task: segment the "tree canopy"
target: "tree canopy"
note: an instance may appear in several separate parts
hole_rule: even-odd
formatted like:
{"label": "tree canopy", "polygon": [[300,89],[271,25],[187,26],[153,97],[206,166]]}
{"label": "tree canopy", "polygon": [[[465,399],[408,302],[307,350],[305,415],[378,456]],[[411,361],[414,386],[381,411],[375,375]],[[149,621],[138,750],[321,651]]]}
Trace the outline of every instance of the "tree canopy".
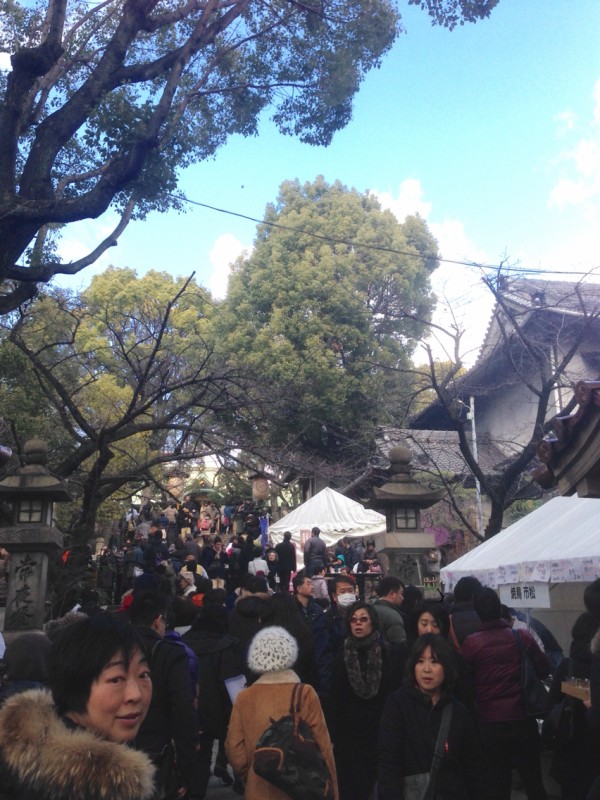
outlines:
{"label": "tree canopy", "polygon": [[[25,355],[34,373],[62,437],[50,468],[59,476],[68,479],[79,502],[74,530],[90,535],[99,505],[120,489],[126,497],[150,481],[160,486],[163,467],[173,461],[184,462],[223,449],[220,420],[243,411],[245,393],[233,368],[219,364],[211,342],[211,300],[193,280],[175,279],[164,273],[150,272],[140,278],[130,269],[110,269],[93,279],[89,288],[79,295],[57,290],[35,301],[12,327],[5,345],[7,355]],[[15,441],[7,442],[19,453],[22,445],[19,416],[14,418]],[[12,409],[3,407],[5,418]]]}
{"label": "tree canopy", "polygon": [[[14,0],[0,4],[0,51],[11,53],[12,71],[0,75],[0,314],[10,311],[35,295],[38,286],[58,274],[73,274],[92,263],[117,240],[134,214],[143,217],[150,209],[182,208],[176,190],[179,169],[212,156],[231,134],[255,135],[260,112],[268,108],[279,130],[311,144],[326,144],[351,118],[352,100],[365,74],[379,63],[402,27],[392,0],[312,0],[306,2],[230,0],[102,0],[93,4],[82,0]],[[56,256],[55,238],[64,224],[100,216],[111,206],[122,215],[114,231],[82,258],[63,264]],[[424,6],[436,23],[453,27],[459,21],[486,17],[494,3],[465,0],[429,0]]]}
{"label": "tree canopy", "polygon": [[418,338],[422,335],[434,303],[428,278],[438,263],[437,245],[421,218],[410,217],[401,225],[391,212],[382,210],[376,198],[318,178],[314,183],[283,182],[276,203],[267,207],[264,224],[259,225],[252,255],[237,260],[230,281],[228,295],[216,321],[219,343],[230,363],[250,370],[263,384],[270,400],[267,440],[276,448],[292,441],[333,461],[354,454],[364,463],[370,452],[376,426],[403,415],[409,381],[402,376]]}
{"label": "tree canopy", "polygon": [[[399,18],[390,0],[333,0],[327,3],[290,3],[278,0],[263,4],[209,0],[107,0],[93,4],[77,0],[51,0],[35,3],[5,3],[0,6],[1,49],[11,51],[12,72],[3,78],[3,101],[0,107],[0,187],[0,312],[33,295],[36,283],[58,273],[74,273],[95,260],[119,235],[121,226],[95,251],[73,264],[57,264],[47,246],[48,227],[100,216],[111,204],[121,212],[123,227],[132,215],[180,204],[174,196],[178,169],[211,156],[231,133],[256,134],[259,112],[270,106],[278,129],[313,144],[324,144],[350,120],[352,99],[366,71],[377,65],[399,31]],[[25,265],[17,263],[29,247]]]}

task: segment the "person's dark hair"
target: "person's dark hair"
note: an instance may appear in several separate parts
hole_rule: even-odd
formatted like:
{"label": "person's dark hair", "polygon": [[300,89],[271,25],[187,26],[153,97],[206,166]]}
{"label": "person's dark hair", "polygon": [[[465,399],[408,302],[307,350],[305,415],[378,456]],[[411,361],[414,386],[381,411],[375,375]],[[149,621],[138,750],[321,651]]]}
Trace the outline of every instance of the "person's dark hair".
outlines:
{"label": "person's dark hair", "polygon": [[167,610],[167,596],[158,592],[145,592],[134,598],[129,610],[131,624],[135,626],[143,626],[150,627],[155,619],[162,614],[166,616]]}
{"label": "person's dark hair", "polygon": [[48,680],[52,693],[53,700],[59,714],[70,712],[85,713],[92,686],[107,665],[116,654],[121,655],[127,669],[135,651],[144,649],[138,632],[125,621],[116,616],[103,613],[74,622],[62,628],[53,642],[50,652],[48,672]]}
{"label": "person's dark hair", "polygon": [[306,629],[306,625],[300,612],[298,611],[297,606],[290,594],[278,592],[271,595],[265,604],[264,609],[260,616],[260,627],[280,626],[284,628],[296,638],[299,643],[308,637],[303,634],[303,629]]}
{"label": "person's dark hair", "polygon": [[212,588],[204,594],[202,606],[203,608],[216,607],[224,607],[227,600],[227,593],[225,589]]}
{"label": "person's dark hair", "polygon": [[395,576],[389,575],[384,575],[379,582],[376,588],[376,592],[379,597],[384,597],[391,592],[397,591],[401,588],[404,589],[404,584],[400,579]]}
{"label": "person's dark hair", "polygon": [[222,539],[220,536],[216,535],[213,539],[213,545],[217,543],[221,543],[222,545]]}
{"label": "person's dark hair", "polygon": [[480,592],[475,595],[474,602],[474,608],[482,622],[491,621],[501,619],[501,603],[499,597],[493,589],[489,588],[483,588]]}
{"label": "person's dark hair", "polygon": [[299,571],[294,576],[292,580],[292,585],[294,593],[295,593],[298,587],[301,586],[306,578],[310,577],[305,569]]}
{"label": "person's dark hair", "polygon": [[351,631],[350,626],[350,619],[355,612],[363,609],[367,611],[372,623],[374,631],[380,631],[380,626],[378,616],[374,607],[370,604],[362,600],[359,600],[349,606],[346,611],[345,622],[347,634],[350,635]]}
{"label": "person's dark hair", "polygon": [[598,619],[592,614],[588,612],[583,612],[576,620],[572,627],[571,634],[573,640],[577,640],[590,642],[598,630]]}
{"label": "person's dark hair", "polygon": [[442,691],[451,691],[457,677],[457,671],[454,654],[452,647],[443,636],[429,633],[421,636],[415,641],[410,651],[407,662],[404,681],[406,686],[414,686],[415,680],[415,668],[419,660],[429,646],[432,653],[444,669],[444,680],[441,687]]}
{"label": "person's dark hair", "polygon": [[329,591],[331,597],[335,596],[336,592],[336,587],[340,584],[346,584],[351,585],[354,589],[356,585],[354,578],[349,575],[339,574],[333,576],[333,580],[328,581],[328,585]]}
{"label": "person's dark hair", "polygon": [[421,603],[414,609],[406,623],[407,634],[410,641],[418,638],[418,621],[422,614],[426,613],[430,613],[437,623],[440,629],[440,633],[444,638],[448,637],[450,629],[450,622],[447,610],[441,602],[429,600]]}
{"label": "person's dark hair", "polygon": [[292,538],[292,533],[289,531],[285,531],[283,535],[283,538],[287,540],[291,540]]}
{"label": "person's dark hair", "polygon": [[212,580],[201,575],[195,575],[195,582],[196,588],[198,593],[204,595],[211,591],[213,587]]}
{"label": "person's dark hair", "polygon": [[583,597],[585,606],[588,612],[594,616],[598,620],[600,620],[600,578],[599,578],[586,586]]}
{"label": "person's dark hair", "polygon": [[460,578],[453,590],[454,602],[467,602],[472,601],[477,594],[483,589],[483,586],[479,580],[473,576],[464,576],[466,577]]}
{"label": "person's dark hair", "polygon": [[401,607],[406,613],[412,613],[415,607],[423,601],[423,591],[417,587],[412,585],[405,586],[405,588],[403,601]]}
{"label": "person's dark hair", "polygon": [[311,534],[314,535],[319,536],[321,531],[320,532],[320,528],[316,526],[314,526],[311,530]]}
{"label": "person's dark hair", "polygon": [[169,629],[183,626],[191,625],[195,619],[198,613],[198,608],[188,597],[172,597],[167,616],[167,626]]}
{"label": "person's dark hair", "polygon": [[263,576],[247,574],[243,581],[243,588],[247,591],[252,594],[264,593],[268,592],[268,584],[267,579]]}
{"label": "person's dark hair", "polygon": [[510,608],[504,604],[501,604],[500,609],[501,618],[508,622],[512,625],[513,620],[512,613]]}
{"label": "person's dark hair", "polygon": [[262,555],[262,551],[261,547],[257,546],[254,546],[252,551],[254,559],[255,558],[260,558]]}

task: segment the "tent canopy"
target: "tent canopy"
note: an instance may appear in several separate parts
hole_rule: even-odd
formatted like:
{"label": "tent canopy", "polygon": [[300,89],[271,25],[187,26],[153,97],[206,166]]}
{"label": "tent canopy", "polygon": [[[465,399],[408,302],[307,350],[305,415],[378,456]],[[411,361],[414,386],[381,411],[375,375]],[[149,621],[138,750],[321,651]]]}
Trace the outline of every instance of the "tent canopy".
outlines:
{"label": "tent canopy", "polygon": [[499,585],[533,581],[558,583],[594,581],[600,574],[600,500],[574,496],[554,498],[441,570],[441,578],[449,592],[461,577],[473,575],[485,585],[496,589]]}
{"label": "tent canopy", "polygon": [[386,531],[386,518],[374,510],[366,509],[360,504],[329,488],[325,488],[297,508],[269,527],[269,536],[275,544],[282,541],[284,532],[289,531],[301,554],[304,541],[310,534],[312,527],[317,526],[321,531],[321,537],[327,546],[334,545],[342,536],[370,536]]}

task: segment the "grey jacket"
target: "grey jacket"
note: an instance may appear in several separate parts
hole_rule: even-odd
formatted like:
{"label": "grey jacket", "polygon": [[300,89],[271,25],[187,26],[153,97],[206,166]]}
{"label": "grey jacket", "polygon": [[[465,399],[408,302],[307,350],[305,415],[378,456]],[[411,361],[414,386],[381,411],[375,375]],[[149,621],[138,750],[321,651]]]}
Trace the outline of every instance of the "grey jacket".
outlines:
{"label": "grey jacket", "polygon": [[398,606],[383,599],[378,599],[373,604],[376,611],[380,626],[381,631],[385,639],[390,643],[395,644],[406,642],[406,634],[403,617]]}

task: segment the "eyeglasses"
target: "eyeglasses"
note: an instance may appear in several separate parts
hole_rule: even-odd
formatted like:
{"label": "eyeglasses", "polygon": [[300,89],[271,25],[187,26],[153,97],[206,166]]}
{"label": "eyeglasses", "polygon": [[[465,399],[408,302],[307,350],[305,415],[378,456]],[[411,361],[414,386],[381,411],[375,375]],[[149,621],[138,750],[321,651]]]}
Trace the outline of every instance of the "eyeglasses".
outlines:
{"label": "eyeglasses", "polygon": [[363,623],[367,623],[371,620],[369,616],[364,616],[362,617],[353,617],[349,620],[351,624]]}

